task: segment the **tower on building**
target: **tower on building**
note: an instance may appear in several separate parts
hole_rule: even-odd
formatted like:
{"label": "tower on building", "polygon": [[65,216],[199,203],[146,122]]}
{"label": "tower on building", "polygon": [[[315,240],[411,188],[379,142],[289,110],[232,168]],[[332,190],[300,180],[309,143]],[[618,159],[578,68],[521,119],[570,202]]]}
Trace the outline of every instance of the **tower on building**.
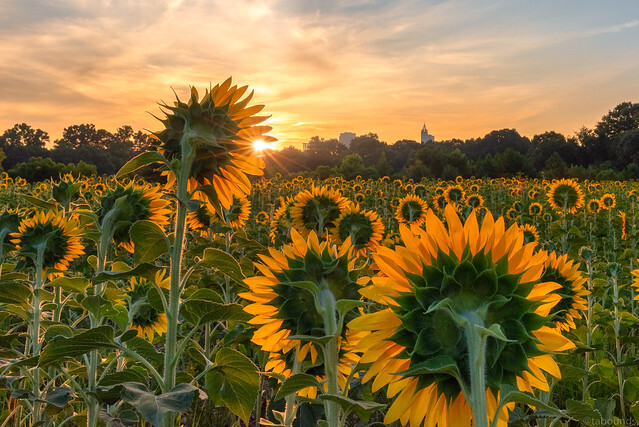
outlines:
{"label": "tower on building", "polygon": [[424,124],[423,127],[421,131],[421,143],[424,144],[428,142],[434,141],[434,136],[428,133],[427,129],[424,122]]}

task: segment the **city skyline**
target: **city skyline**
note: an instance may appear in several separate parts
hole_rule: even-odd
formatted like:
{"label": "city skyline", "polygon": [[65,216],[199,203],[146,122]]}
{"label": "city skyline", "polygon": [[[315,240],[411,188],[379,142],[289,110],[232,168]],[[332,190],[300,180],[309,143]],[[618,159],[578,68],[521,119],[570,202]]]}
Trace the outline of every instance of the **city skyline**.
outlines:
{"label": "city skyline", "polygon": [[403,139],[417,140],[423,121],[437,140],[478,138],[494,130],[509,128],[529,137],[551,130],[570,136],[582,126],[593,127],[600,118],[620,103],[639,99],[639,58],[632,53],[639,42],[639,3],[628,1],[597,2],[593,1],[540,2],[510,1],[473,2],[469,0],[431,1],[237,1],[230,4],[213,0],[144,2],[125,0],[7,0],[0,21],[0,130],[24,122],[48,132],[52,140],[60,137],[64,127],[87,122],[111,131],[126,123],[137,129],[157,129],[159,124],[150,114],[159,114],[158,101],[172,101],[172,88],[184,99],[190,84],[201,90],[232,76],[235,83],[255,89],[254,102],[264,104],[280,148],[292,145],[299,148],[313,136],[336,139],[340,132],[375,133],[388,144]]}

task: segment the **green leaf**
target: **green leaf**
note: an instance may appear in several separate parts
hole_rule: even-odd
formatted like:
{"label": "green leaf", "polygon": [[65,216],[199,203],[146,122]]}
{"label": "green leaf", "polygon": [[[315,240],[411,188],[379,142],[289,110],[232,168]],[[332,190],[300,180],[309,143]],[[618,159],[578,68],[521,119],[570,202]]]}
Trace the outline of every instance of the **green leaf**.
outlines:
{"label": "green leaf", "polygon": [[239,417],[247,424],[254,407],[258,394],[260,380],[259,371],[252,361],[242,354],[232,349],[223,347],[217,352],[214,363],[214,367],[205,375],[212,378],[221,373],[223,380],[220,387],[209,387],[207,390],[209,396],[220,397],[229,410]]}
{"label": "green leaf", "polygon": [[147,262],[152,262],[159,257],[169,252],[170,245],[169,241],[162,228],[154,222],[147,220],[139,220],[132,225],[130,229],[130,236],[134,245],[134,259],[137,264]]}
{"label": "green leaf", "polygon": [[441,355],[429,359],[413,366],[407,370],[400,373],[401,375],[408,376],[416,376],[424,374],[448,374],[459,380],[461,379],[459,369],[454,359],[448,356]]}
{"label": "green leaf", "polygon": [[57,210],[58,203],[47,201],[31,196],[25,194],[21,194],[20,197],[27,201],[35,206],[42,208],[46,210]]}
{"label": "green leaf", "polygon": [[0,335],[0,349],[13,349],[15,345],[16,346],[17,346],[21,345],[18,340],[21,334],[19,333],[10,333],[5,335]]}
{"label": "green leaf", "polygon": [[348,413],[353,411],[361,413],[384,408],[386,405],[375,402],[369,401],[355,400],[341,395],[331,394],[326,393],[318,396],[319,400],[327,400],[337,402],[342,408],[345,413]]}
{"label": "green leaf", "polygon": [[168,164],[166,158],[160,153],[156,151],[147,151],[135,157],[127,162],[116,174],[116,178],[119,178],[127,174],[135,171],[147,165],[154,163],[163,163]]}
{"label": "green leaf", "polygon": [[360,307],[366,305],[366,303],[362,301],[356,300],[350,300],[345,299],[336,301],[336,309],[340,316],[343,316],[351,310],[355,308]]}
{"label": "green leaf", "polygon": [[134,352],[140,356],[150,361],[158,364],[162,364],[164,360],[163,354],[156,351],[154,346],[147,341],[143,338],[136,336],[126,341],[126,348]]}
{"label": "green leaf", "polygon": [[138,264],[134,269],[123,271],[113,271],[103,272],[95,276],[93,280],[94,282],[99,283],[112,280],[120,280],[132,277],[143,277],[150,280],[154,280],[155,273],[161,270],[161,268],[149,263]]}
{"label": "green leaf", "polygon": [[46,392],[40,400],[56,407],[61,408],[65,407],[69,401],[75,394],[74,390],[69,387],[54,387]]}
{"label": "green leaf", "polygon": [[121,394],[122,400],[130,404],[149,422],[154,426],[160,426],[164,415],[170,412],[182,412],[187,410],[192,405],[194,394],[199,388],[192,385],[183,383],[179,384],[168,392],[156,396],[147,389],[145,385],[133,382],[122,383],[122,390]]}
{"label": "green leaf", "polygon": [[58,325],[53,325],[49,327],[46,331],[44,335],[45,341],[49,342],[59,337],[70,338],[73,336],[73,330],[67,325],[60,324]]}
{"label": "green leaf", "polygon": [[51,286],[55,287],[59,287],[68,292],[73,293],[84,293],[91,282],[85,278],[76,278],[60,277],[55,279],[48,283]]}
{"label": "green leaf", "polygon": [[204,250],[203,259],[199,262],[202,266],[216,269],[228,276],[237,283],[242,284],[245,277],[238,262],[232,256],[225,252],[215,248],[207,248]]}
{"label": "green leaf", "polygon": [[[507,403],[512,402],[521,403],[535,407],[538,410],[542,410],[556,417],[567,418],[572,418],[555,406],[552,402],[546,403],[536,398],[533,394],[508,387],[505,387],[500,390],[501,398],[495,414],[500,413],[502,409]],[[491,427],[496,426],[499,419],[499,417],[494,417]]]}
{"label": "green leaf", "polygon": [[[600,421],[604,419],[601,413],[590,405],[582,402],[570,399],[566,401],[566,412],[568,416],[579,421],[589,424],[593,421]],[[590,423],[586,422],[590,420]]]}
{"label": "green leaf", "polygon": [[15,282],[0,282],[0,303],[11,304],[22,304],[29,302],[32,294],[31,289],[27,286],[23,284]]}
{"label": "green leaf", "polygon": [[204,300],[194,299],[188,299],[181,304],[180,313],[186,321],[196,326],[200,324],[215,321],[226,321],[230,320],[241,321],[247,321],[254,317],[244,311],[241,305],[235,303],[227,304],[222,304]]}
{"label": "green leaf", "polygon": [[478,325],[475,325],[476,328],[482,335],[492,337],[498,340],[506,342],[516,342],[513,340],[509,340],[505,335],[502,330],[500,324],[494,323],[488,328],[483,327]]}
{"label": "green leaf", "polygon": [[274,401],[278,400],[305,388],[312,387],[319,388],[320,386],[319,381],[313,376],[308,374],[300,373],[299,374],[295,374],[286,379],[281,385],[279,390],[274,398]]}
{"label": "green leaf", "polygon": [[71,338],[65,338],[61,337],[47,344],[42,351],[39,357],[39,365],[44,366],[64,360],[76,357],[101,348],[116,348],[117,346],[113,340],[114,329],[109,326],[102,326],[87,330]]}

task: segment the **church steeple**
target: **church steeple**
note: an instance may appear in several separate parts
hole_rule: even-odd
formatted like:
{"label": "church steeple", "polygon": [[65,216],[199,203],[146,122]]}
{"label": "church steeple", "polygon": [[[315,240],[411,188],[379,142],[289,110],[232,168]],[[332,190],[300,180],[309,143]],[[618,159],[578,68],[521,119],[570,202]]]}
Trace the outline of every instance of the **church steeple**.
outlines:
{"label": "church steeple", "polygon": [[425,121],[422,129],[421,132],[421,143],[424,144],[431,141],[434,141],[434,136],[429,134],[426,127],[425,123]]}

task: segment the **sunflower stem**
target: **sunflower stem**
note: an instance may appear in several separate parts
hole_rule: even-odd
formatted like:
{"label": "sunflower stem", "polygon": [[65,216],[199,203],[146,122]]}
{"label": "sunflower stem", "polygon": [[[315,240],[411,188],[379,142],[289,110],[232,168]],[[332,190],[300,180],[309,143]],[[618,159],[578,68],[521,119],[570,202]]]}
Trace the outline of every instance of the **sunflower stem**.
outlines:
{"label": "sunflower stem", "polygon": [[[41,315],[40,308],[39,291],[42,287],[43,283],[43,273],[44,251],[46,244],[46,240],[44,244],[37,248],[35,263],[35,279],[34,288],[32,296],[33,320],[31,335],[32,355],[35,357],[39,356],[40,350],[40,319]],[[36,366],[33,372],[33,382],[32,386],[34,397],[34,403],[32,413],[33,424],[36,424],[40,419],[40,410],[41,404],[37,401],[40,397],[40,368]]]}
{"label": "sunflower stem", "polygon": [[477,326],[481,326],[483,322],[478,318],[479,324],[474,321],[469,321],[468,325],[464,328],[466,337],[468,351],[470,371],[470,394],[467,398],[473,413],[473,427],[488,427],[487,407],[486,398],[486,385],[485,381],[486,373],[486,345],[487,337],[478,330]]}
{"label": "sunflower stem", "polygon": [[[175,387],[177,359],[176,357],[180,291],[181,283],[181,272],[183,253],[183,249],[186,231],[186,218],[188,210],[185,201],[189,200],[188,184],[194,152],[191,146],[192,135],[186,123],[181,141],[181,162],[176,172],[177,176],[176,184],[177,208],[175,227],[175,236],[170,258],[170,289],[167,314],[167,330],[165,338],[165,350],[163,383],[161,387],[163,392],[167,392]],[[164,418],[162,423],[163,427],[169,427],[175,425],[175,414],[169,411]]]}
{"label": "sunflower stem", "polygon": [[[336,301],[332,292],[328,289],[321,289],[318,295],[320,306],[324,309],[322,313],[326,335],[331,337],[328,342],[324,345],[325,367],[327,382],[327,394],[337,395],[339,393],[337,377],[338,377],[338,364],[339,360],[338,339],[341,333],[338,329],[338,325],[336,317]],[[332,401],[326,400],[324,404],[329,427],[338,427],[339,423],[339,408],[336,402]]]}

